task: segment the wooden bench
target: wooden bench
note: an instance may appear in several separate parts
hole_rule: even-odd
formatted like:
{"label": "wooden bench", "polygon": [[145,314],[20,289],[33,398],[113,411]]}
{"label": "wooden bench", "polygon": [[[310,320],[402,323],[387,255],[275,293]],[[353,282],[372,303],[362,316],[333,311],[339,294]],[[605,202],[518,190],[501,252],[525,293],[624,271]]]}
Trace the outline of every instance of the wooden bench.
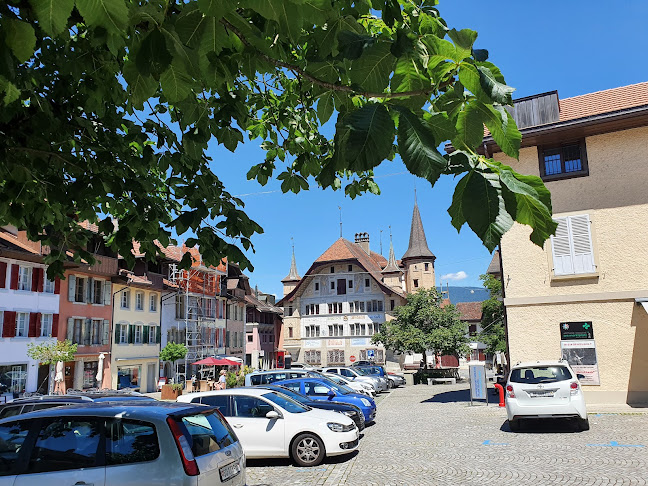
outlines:
{"label": "wooden bench", "polygon": [[428,382],[430,382],[433,384],[456,384],[456,378],[428,378]]}

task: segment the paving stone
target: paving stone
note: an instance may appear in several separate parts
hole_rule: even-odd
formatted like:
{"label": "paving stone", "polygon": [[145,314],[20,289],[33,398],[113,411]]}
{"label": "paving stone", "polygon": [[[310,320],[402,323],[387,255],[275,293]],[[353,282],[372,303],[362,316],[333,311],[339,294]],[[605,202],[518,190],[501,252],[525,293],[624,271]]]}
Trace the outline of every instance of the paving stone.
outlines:
{"label": "paving stone", "polygon": [[478,485],[489,484],[508,485],[593,485],[600,486],[623,485],[646,485],[648,480],[648,414],[599,414],[590,416],[591,430],[579,433],[569,421],[538,421],[525,424],[519,434],[508,430],[505,410],[495,404],[470,406],[466,384],[429,386],[421,385],[396,389],[379,397],[376,423],[365,429],[357,453],[328,459],[319,466],[312,468],[296,467],[288,460],[249,461],[247,471],[248,486],[316,485],[330,486],[345,485],[361,486]]}

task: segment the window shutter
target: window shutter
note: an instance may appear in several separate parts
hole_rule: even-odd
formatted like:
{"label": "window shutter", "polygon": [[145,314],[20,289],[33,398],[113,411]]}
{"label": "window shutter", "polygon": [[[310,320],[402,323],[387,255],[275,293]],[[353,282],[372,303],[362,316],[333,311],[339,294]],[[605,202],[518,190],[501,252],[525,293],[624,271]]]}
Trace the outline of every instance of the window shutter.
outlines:
{"label": "window shutter", "polygon": [[42,313],[36,313],[36,337],[40,337],[42,333]]}
{"label": "window shutter", "polygon": [[30,337],[36,337],[36,313],[29,313],[29,318],[28,331],[27,336]]}
{"label": "window shutter", "polygon": [[569,217],[573,248],[574,273],[578,274],[595,272],[594,258],[589,215],[586,214]]}
{"label": "window shutter", "polygon": [[111,305],[112,296],[111,293],[111,285],[110,281],[104,281],[103,288],[103,304],[106,305]]}
{"label": "window shutter", "polygon": [[68,301],[70,302],[74,302],[75,298],[76,276],[72,275],[71,274],[68,278]]}
{"label": "window shutter", "polygon": [[82,333],[82,337],[81,342],[82,340],[83,345],[91,345],[92,327],[92,319],[90,318],[86,318],[83,326]]}
{"label": "window shutter", "polygon": [[119,344],[120,342],[120,336],[121,328],[121,324],[115,324],[114,328],[115,330],[115,335],[114,344]]}
{"label": "window shutter", "polygon": [[40,268],[32,268],[32,274],[31,291],[36,292],[38,291],[38,286],[39,288],[38,281],[39,273]]}
{"label": "window shutter", "polygon": [[159,344],[161,343],[161,330],[160,326],[156,326],[156,343]]}
{"label": "window shutter", "polygon": [[135,335],[134,325],[128,325],[128,342],[131,344],[135,343],[134,342],[134,333]]}
{"label": "window shutter", "polygon": [[553,255],[554,275],[566,275],[573,274],[574,270],[571,249],[568,218],[555,218],[555,220],[558,224],[555,235],[551,236],[552,251]]}
{"label": "window shutter", "polygon": [[19,265],[13,264],[12,263],[11,269],[11,273],[10,288],[13,290],[17,290],[18,286],[19,269]]}
{"label": "window shutter", "polygon": [[37,291],[39,292],[43,292],[44,288],[45,270],[46,269],[41,268],[37,268],[39,276],[38,281],[38,286]]}
{"label": "window shutter", "polygon": [[58,337],[59,314],[54,314],[52,320],[52,337],[54,337],[54,338]]}
{"label": "window shutter", "polygon": [[110,335],[109,331],[110,321],[104,318],[103,322],[102,335],[103,333],[102,344],[105,345],[109,345],[110,343]]}
{"label": "window shutter", "polygon": [[84,279],[84,291],[86,298],[86,303],[92,303],[93,287],[93,279],[94,278],[90,277]]}
{"label": "window shutter", "polygon": [[70,317],[67,322],[67,328],[66,337],[69,341],[74,343],[74,319]]}
{"label": "window shutter", "polygon": [[4,319],[2,337],[8,338],[15,337],[16,325],[16,311],[4,311]]}
{"label": "window shutter", "polygon": [[7,264],[6,262],[0,262],[0,288],[5,288],[6,284]]}
{"label": "window shutter", "polygon": [[149,327],[148,325],[144,325],[143,327],[142,338],[142,343],[144,344],[148,344],[149,338]]}
{"label": "window shutter", "polygon": [[61,279],[59,277],[55,277],[54,293],[56,294],[60,294],[61,283]]}

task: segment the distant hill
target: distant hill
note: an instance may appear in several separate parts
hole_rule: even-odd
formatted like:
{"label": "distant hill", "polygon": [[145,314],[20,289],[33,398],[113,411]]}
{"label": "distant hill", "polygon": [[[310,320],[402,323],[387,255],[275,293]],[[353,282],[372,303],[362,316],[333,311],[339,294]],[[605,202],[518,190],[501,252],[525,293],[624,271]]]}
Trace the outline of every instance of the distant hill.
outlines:
{"label": "distant hill", "polygon": [[[449,297],[452,304],[455,304],[459,302],[478,302],[483,301],[489,298],[489,292],[482,287],[456,287],[450,286],[449,289]],[[437,287],[438,292],[444,291],[443,297],[447,297],[446,292],[449,288],[445,286],[443,288]]]}

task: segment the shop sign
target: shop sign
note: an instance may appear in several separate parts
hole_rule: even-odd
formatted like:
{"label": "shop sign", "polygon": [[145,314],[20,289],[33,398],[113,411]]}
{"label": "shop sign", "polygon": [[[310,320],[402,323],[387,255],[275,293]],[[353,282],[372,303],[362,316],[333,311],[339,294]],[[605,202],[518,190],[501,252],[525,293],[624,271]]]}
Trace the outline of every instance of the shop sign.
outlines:
{"label": "shop sign", "polygon": [[564,322],[560,324],[560,328],[561,340],[594,340],[592,321],[586,321],[584,322]]}
{"label": "shop sign", "polygon": [[561,350],[562,358],[568,362],[573,370],[579,377],[579,381],[584,385],[600,385],[596,348],[595,342],[592,338],[591,340],[561,340]]}
{"label": "shop sign", "polygon": [[319,340],[305,340],[304,343],[304,347],[307,348],[317,348],[321,346],[321,341]]}
{"label": "shop sign", "polygon": [[344,340],[342,339],[329,339],[328,342],[328,346],[331,347],[336,347],[343,346],[344,344]]}
{"label": "shop sign", "polygon": [[365,346],[369,344],[369,339],[367,338],[352,338],[350,341],[351,346]]}

